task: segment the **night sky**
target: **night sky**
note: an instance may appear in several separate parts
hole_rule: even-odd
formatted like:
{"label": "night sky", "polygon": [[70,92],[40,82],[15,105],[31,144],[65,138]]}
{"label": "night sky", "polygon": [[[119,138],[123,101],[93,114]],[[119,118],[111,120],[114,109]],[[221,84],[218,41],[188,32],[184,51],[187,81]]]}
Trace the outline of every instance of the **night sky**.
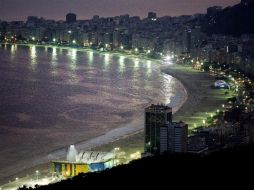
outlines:
{"label": "night sky", "polygon": [[90,19],[93,15],[108,16],[114,16],[127,13],[133,16],[139,16],[143,17],[146,16],[148,11],[154,11],[158,13],[158,16],[162,16],[167,15],[172,16],[185,14],[202,13],[206,12],[206,8],[210,6],[219,5],[224,6],[228,6],[236,4],[240,2],[240,0],[0,0],[0,20],[25,20],[28,15],[35,16],[41,16],[50,19],[60,20],[64,20],[66,13],[71,12],[77,13],[79,19]]}

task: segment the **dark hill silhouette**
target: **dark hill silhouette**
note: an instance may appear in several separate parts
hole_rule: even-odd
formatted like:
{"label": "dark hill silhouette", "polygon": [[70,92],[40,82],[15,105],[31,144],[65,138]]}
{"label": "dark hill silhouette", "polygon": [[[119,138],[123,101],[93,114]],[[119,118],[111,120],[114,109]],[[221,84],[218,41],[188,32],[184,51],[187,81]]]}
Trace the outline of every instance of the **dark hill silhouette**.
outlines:
{"label": "dark hill silhouette", "polygon": [[223,34],[230,35],[239,36],[243,34],[247,34],[254,33],[254,0],[242,0],[242,2],[232,7],[228,7],[217,13],[214,17],[210,18],[207,18],[207,20],[203,28],[206,33],[211,34]]}
{"label": "dark hill silhouette", "polygon": [[127,165],[122,165],[109,170],[104,171],[100,173],[82,174],[73,178],[54,184],[37,188],[39,190],[54,190],[73,189],[77,190],[86,189],[86,187],[92,187],[96,189],[100,187],[107,189],[123,189],[137,187],[137,185],[141,185],[143,187],[150,187],[154,185],[157,187],[166,187],[164,186],[172,187],[177,184],[179,187],[187,185],[194,186],[205,183],[209,184],[209,187],[226,182],[232,185],[232,184],[239,183],[241,178],[245,178],[245,183],[242,184],[242,188],[248,184],[248,177],[251,177],[254,171],[254,145],[249,146],[224,150],[212,153],[208,155],[179,154],[155,156],[155,157],[144,158],[133,162]]}

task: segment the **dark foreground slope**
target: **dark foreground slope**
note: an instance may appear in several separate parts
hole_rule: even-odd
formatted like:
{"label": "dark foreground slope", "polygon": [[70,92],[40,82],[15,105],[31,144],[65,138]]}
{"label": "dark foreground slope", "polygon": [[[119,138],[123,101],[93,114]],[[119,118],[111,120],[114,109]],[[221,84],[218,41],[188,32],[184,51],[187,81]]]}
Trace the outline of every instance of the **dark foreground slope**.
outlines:
{"label": "dark foreground slope", "polygon": [[183,186],[188,184],[193,186],[204,183],[208,183],[209,186],[226,182],[232,185],[240,181],[239,180],[244,178],[244,183],[242,183],[242,187],[248,183],[249,177],[253,176],[254,172],[254,145],[244,147],[216,152],[206,156],[187,154],[183,154],[165,155],[147,158],[135,161],[130,164],[119,166],[110,170],[104,171],[100,173],[85,174],[54,184],[37,188],[40,190],[52,190],[73,189],[78,190],[85,189],[85,187],[93,187],[96,189],[100,187],[105,187],[106,189],[119,187],[119,189],[134,187],[137,185],[141,185],[144,187],[148,187],[155,184],[159,187],[174,185]]}

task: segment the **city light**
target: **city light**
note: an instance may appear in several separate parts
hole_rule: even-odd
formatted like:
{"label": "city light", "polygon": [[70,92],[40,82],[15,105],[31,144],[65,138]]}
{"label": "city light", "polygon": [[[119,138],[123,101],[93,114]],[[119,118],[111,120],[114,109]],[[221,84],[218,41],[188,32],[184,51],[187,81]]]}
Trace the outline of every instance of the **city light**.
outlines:
{"label": "city light", "polygon": [[[148,138],[142,144],[144,152],[143,156],[164,151],[163,146],[173,147],[172,142],[177,142],[174,136],[170,136],[175,125],[168,122],[168,112],[164,112],[163,104],[170,108],[170,120],[173,112],[181,109],[178,119],[188,123],[187,130],[184,129],[184,138],[180,134],[178,141],[186,146],[184,151],[191,151],[190,142],[194,141],[195,149],[206,147],[208,153],[218,150],[222,147],[230,147],[240,142],[252,140],[249,134],[247,138],[240,137],[249,131],[248,120],[252,120],[253,103],[253,81],[245,77],[243,73],[251,78],[254,72],[252,49],[252,35],[239,34],[240,38],[234,35],[220,34],[219,19],[225,12],[212,7],[208,9],[207,14],[189,16],[156,18],[156,13],[150,13],[143,19],[126,16],[109,17],[101,18],[97,16],[90,20],[77,20],[75,14],[71,13],[66,16],[66,20],[56,21],[29,16],[25,22],[5,22],[1,20],[0,37],[4,55],[3,64],[10,76],[13,81],[2,85],[16,85],[7,88],[6,95],[11,97],[12,102],[8,98],[3,97],[4,108],[8,108],[4,116],[13,116],[17,124],[23,125],[22,134],[28,132],[34,139],[25,138],[20,135],[15,138],[6,133],[6,137],[2,138],[4,151],[6,156],[3,160],[8,160],[9,153],[15,160],[10,160],[8,165],[3,169],[2,174],[12,176],[9,184],[14,186],[23,185],[30,186],[71,177],[87,167],[89,170],[97,164],[104,168],[112,163],[107,161],[105,166],[101,165],[104,160],[96,160],[95,165],[90,165],[92,159],[101,157],[93,147],[106,144],[110,145],[112,161],[123,163],[141,158],[140,145],[131,147],[132,140],[126,137],[144,129],[144,136]],[[64,158],[65,149],[64,145],[69,141],[78,142],[83,137],[88,140],[78,147],[82,153],[71,153],[66,160],[62,160],[60,165],[56,160]],[[30,168],[49,159],[54,172],[50,173],[43,169],[16,174],[13,168],[18,160],[21,164],[17,169],[16,173],[25,168]],[[143,106],[149,103],[154,104],[158,103],[159,112],[148,112]],[[129,124],[116,130],[103,133],[112,125],[119,125],[120,120]],[[121,150],[114,141],[125,138],[127,145]],[[25,149],[39,156],[33,156],[30,162],[25,162],[26,154]],[[65,133],[59,132],[59,127],[72,126],[67,131],[69,135],[65,137]],[[94,152],[87,154],[90,160],[84,162],[85,166],[81,165],[82,160],[89,149]],[[131,127],[133,123],[129,116],[137,118],[138,127]],[[46,153],[54,149],[55,144],[62,148],[53,152],[47,157]],[[45,125],[52,125],[52,131],[39,129]],[[36,152],[42,146],[46,156],[40,157],[40,151]],[[45,142],[49,136],[55,139],[53,144]],[[202,29],[207,23],[211,28],[208,32]],[[245,27],[244,23],[237,31],[229,30],[232,34]],[[15,189],[6,187],[1,185],[0,190]],[[22,108],[21,113],[16,113],[14,108]],[[211,19],[209,12],[219,16]],[[18,144],[21,138],[24,142],[19,146],[10,146]],[[237,122],[233,121],[240,115],[242,119]],[[9,65],[6,58],[14,62]],[[81,127],[86,133],[79,133]],[[4,140],[11,138],[11,144]],[[2,118],[8,123],[9,118]],[[215,23],[216,30],[211,29]],[[126,14],[130,14],[126,6]],[[228,25],[226,21],[220,24]],[[35,124],[38,129],[32,129]],[[179,134],[180,128],[175,131]],[[14,149],[9,152],[7,148]],[[77,17],[82,19],[82,14]],[[6,173],[9,166],[10,172]],[[151,110],[155,110],[153,104]],[[93,13],[99,14],[98,10]],[[161,115],[157,118],[156,113]],[[108,157],[102,154],[103,158]]]}
{"label": "city light", "polygon": [[173,64],[172,60],[172,56],[170,55],[166,55],[168,56],[165,56],[164,60],[167,64],[172,65]]}
{"label": "city light", "polygon": [[130,154],[131,161],[132,160],[134,160],[142,158],[141,157],[141,153],[138,151],[132,154]]}

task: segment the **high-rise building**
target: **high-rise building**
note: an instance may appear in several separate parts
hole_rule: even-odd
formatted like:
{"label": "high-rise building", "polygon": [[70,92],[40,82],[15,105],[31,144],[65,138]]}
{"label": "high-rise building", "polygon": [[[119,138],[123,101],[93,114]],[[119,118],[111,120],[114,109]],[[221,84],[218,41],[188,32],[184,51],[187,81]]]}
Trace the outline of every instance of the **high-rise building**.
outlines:
{"label": "high-rise building", "polygon": [[71,23],[76,22],[77,17],[76,14],[72,13],[68,13],[66,16],[66,21],[67,23]]}
{"label": "high-rise building", "polygon": [[119,39],[120,41],[120,32],[116,30],[116,31],[113,32],[113,48],[119,48],[120,44]]}
{"label": "high-rise building", "polygon": [[165,125],[160,128],[160,153],[164,153],[166,152],[170,153],[175,152],[179,153],[182,152],[187,152],[188,144],[188,125],[183,122],[171,122]]}
{"label": "high-rise building", "polygon": [[155,20],[156,20],[157,16],[158,15],[154,12],[148,12],[148,19]]}
{"label": "high-rise building", "polygon": [[161,152],[160,149],[160,128],[166,125],[167,123],[172,122],[172,108],[162,105],[151,105],[145,109],[145,143],[144,152],[147,153],[158,154]]}
{"label": "high-rise building", "polygon": [[100,17],[98,15],[94,15],[92,20],[96,22],[99,21]]}
{"label": "high-rise building", "polygon": [[192,35],[191,30],[186,30],[185,32],[184,30],[183,37],[183,52],[188,53],[191,51],[191,45],[192,47],[191,40],[191,33]]}

